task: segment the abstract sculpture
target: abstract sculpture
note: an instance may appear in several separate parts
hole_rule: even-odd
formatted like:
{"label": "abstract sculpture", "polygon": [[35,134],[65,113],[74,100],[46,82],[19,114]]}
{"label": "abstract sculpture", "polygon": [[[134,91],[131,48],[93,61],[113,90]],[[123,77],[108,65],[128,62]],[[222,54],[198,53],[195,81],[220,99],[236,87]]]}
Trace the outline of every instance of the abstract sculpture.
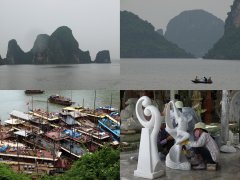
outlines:
{"label": "abstract sculpture", "polygon": [[[144,128],[142,128],[140,144],[138,161],[137,170],[134,171],[134,176],[135,176],[152,179],[162,176],[164,172],[160,167],[160,161],[158,153],[157,144],[157,136],[160,129],[161,122],[163,121],[163,117],[161,116],[159,111],[156,107],[152,105],[151,99],[146,96],[142,96],[137,102],[136,107],[136,114],[139,121]],[[149,121],[144,117],[146,116],[151,117]]]}
{"label": "abstract sculpture", "polygon": [[[174,102],[170,101],[167,106],[165,121],[166,119],[166,131],[175,139],[175,143],[171,148],[166,158],[166,166],[173,169],[188,170],[192,169],[190,164],[187,160],[185,156],[182,152],[182,147],[181,143],[186,140],[189,139],[190,135],[191,134],[187,133],[188,125],[189,120],[177,109]],[[173,125],[172,118],[170,118],[170,107],[172,103],[173,113],[174,117],[177,124],[177,127],[174,128]]]}

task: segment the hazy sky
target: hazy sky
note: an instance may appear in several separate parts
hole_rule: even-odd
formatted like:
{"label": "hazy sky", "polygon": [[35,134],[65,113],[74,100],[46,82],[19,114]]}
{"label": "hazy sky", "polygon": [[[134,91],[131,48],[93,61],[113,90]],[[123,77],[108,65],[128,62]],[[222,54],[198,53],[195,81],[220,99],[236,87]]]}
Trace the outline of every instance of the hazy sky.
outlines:
{"label": "hazy sky", "polygon": [[233,0],[121,0],[121,10],[127,10],[132,12],[136,14],[141,18],[148,21],[154,25],[155,29],[163,28],[165,32],[165,30],[167,25],[170,20],[171,19],[185,10],[200,9],[202,9],[211,13],[221,19],[225,21],[227,14],[230,10],[230,6],[233,4]]}
{"label": "hazy sky", "polygon": [[33,46],[33,44],[38,34],[47,34],[51,35],[59,26],[65,25],[72,29],[74,37],[76,38],[79,44],[79,48],[83,50],[89,50],[92,59],[95,59],[97,52],[101,50],[110,50],[111,59],[119,59],[119,49],[120,45],[119,38],[119,30],[120,28],[119,21],[120,1],[116,0],[0,0],[0,55],[5,58],[7,51],[8,41],[12,39],[16,39],[19,45],[25,52],[30,50]]}

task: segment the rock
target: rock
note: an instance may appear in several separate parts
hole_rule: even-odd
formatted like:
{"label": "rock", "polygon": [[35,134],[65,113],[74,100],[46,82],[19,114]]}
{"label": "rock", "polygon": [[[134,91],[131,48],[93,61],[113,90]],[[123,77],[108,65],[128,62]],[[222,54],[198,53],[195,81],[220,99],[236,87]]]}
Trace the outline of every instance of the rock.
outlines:
{"label": "rock", "polygon": [[3,62],[3,60],[0,54],[0,65],[1,65],[5,64]]}
{"label": "rock", "polygon": [[233,4],[233,6],[231,6],[231,12],[229,13],[225,23],[225,27],[224,34],[220,40],[214,45],[212,49],[210,49],[204,57],[204,58],[211,59],[218,59],[235,60],[239,60],[240,58],[240,43],[239,39],[240,35],[240,0],[235,0]]}
{"label": "rock", "polygon": [[33,64],[47,64],[48,62],[48,49],[49,35],[45,34],[42,34],[38,35],[34,43],[34,45],[31,51],[33,55]]}
{"label": "rock", "polygon": [[231,5],[231,10],[228,14],[228,16],[225,23],[225,32],[232,29],[237,28],[239,28],[240,26],[240,2],[239,0],[235,0],[232,6]]}
{"label": "rock", "polygon": [[[62,26],[57,29],[53,32],[51,36],[46,34],[42,34],[38,35],[34,43],[33,48],[29,52],[25,53],[22,50],[18,45],[16,40],[10,40],[8,46],[8,50],[6,60],[8,64],[72,64],[87,63],[91,63],[91,60],[89,51],[83,51],[79,49],[79,45],[72,33],[72,30],[66,26]],[[104,58],[108,57],[103,54],[102,56],[100,52],[100,60],[100,61]]]}
{"label": "rock", "polygon": [[[49,39],[48,48],[49,48],[48,53],[48,59],[49,63],[56,64],[76,64],[84,62],[84,63],[89,62],[90,64],[91,60],[88,52],[83,52],[77,47],[79,46],[77,41],[76,40],[73,36],[72,31],[71,29],[65,26],[63,26],[58,28],[55,32],[53,32]],[[79,57],[83,58],[85,59],[79,59],[81,58]]]}
{"label": "rock", "polygon": [[154,30],[154,26],[150,23],[141,19],[136,15],[130,12],[126,11],[121,11],[120,18],[120,54],[121,58],[190,58],[194,57],[191,54],[187,53],[176,45],[168,41],[162,36]]}
{"label": "rock", "polygon": [[168,40],[175,43],[186,51],[192,54],[196,57],[201,57],[206,54],[209,49],[221,38],[224,32],[224,22],[220,19],[213,15],[203,10],[188,10],[190,11],[185,11],[181,13],[172,19],[170,21],[167,26],[165,37]]}
{"label": "rock", "polygon": [[108,50],[102,50],[104,51],[99,51],[96,56],[95,63],[111,63],[110,56],[110,54]]}
{"label": "rock", "polygon": [[155,32],[158,32],[162,37],[164,35],[163,30],[164,29],[159,29]]}
{"label": "rock", "polygon": [[31,53],[24,53],[17,43],[18,42],[14,39],[12,40],[10,40],[8,44],[8,49],[6,59],[8,64],[30,64],[31,62],[32,57]]}
{"label": "rock", "polygon": [[79,55],[80,63],[91,63],[91,60],[89,51],[83,51],[79,49]]}

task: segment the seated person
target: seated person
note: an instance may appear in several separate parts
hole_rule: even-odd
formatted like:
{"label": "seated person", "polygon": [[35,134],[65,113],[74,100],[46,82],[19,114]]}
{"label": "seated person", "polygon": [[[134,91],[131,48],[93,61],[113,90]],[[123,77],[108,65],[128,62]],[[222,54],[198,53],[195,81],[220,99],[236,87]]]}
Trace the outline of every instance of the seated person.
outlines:
{"label": "seated person", "polygon": [[203,78],[206,83],[208,81],[206,77]]}
{"label": "seated person", "polygon": [[183,144],[190,146],[195,153],[199,159],[199,163],[198,165],[193,167],[193,169],[204,169],[206,168],[206,164],[215,164],[218,162],[219,156],[219,149],[216,143],[213,138],[212,138],[208,132],[205,127],[205,124],[201,122],[195,124],[194,131],[194,135],[196,139],[196,141],[187,141],[184,143]]}
{"label": "seated person", "polygon": [[168,153],[170,149],[174,144],[174,139],[171,135],[170,136],[166,130],[165,131],[166,126],[165,122],[161,124],[160,130],[158,136],[157,144],[158,148],[158,151],[161,152],[162,156],[161,155],[161,160],[165,160],[165,158]]}
{"label": "seated person", "polygon": [[209,77],[208,80],[208,82],[212,82],[211,77]]}

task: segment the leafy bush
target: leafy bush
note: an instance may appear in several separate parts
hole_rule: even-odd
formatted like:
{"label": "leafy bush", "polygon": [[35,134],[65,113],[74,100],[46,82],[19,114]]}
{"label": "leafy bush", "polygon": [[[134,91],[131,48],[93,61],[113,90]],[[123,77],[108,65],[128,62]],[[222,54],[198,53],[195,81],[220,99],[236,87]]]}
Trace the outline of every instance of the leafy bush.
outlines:
{"label": "leafy bush", "polygon": [[3,180],[14,180],[18,179],[23,180],[30,180],[30,177],[26,175],[22,174],[20,174],[13,172],[13,170],[7,165],[0,163],[0,179]]}
{"label": "leafy bush", "polygon": [[119,163],[120,155],[120,151],[118,150],[113,149],[109,147],[104,147],[100,150],[99,150],[92,154],[87,154],[85,155],[77,161],[75,162],[71,169],[66,172],[63,176],[59,176],[55,178],[57,179],[105,179],[109,180],[114,179],[112,180],[120,179],[120,161]]}

